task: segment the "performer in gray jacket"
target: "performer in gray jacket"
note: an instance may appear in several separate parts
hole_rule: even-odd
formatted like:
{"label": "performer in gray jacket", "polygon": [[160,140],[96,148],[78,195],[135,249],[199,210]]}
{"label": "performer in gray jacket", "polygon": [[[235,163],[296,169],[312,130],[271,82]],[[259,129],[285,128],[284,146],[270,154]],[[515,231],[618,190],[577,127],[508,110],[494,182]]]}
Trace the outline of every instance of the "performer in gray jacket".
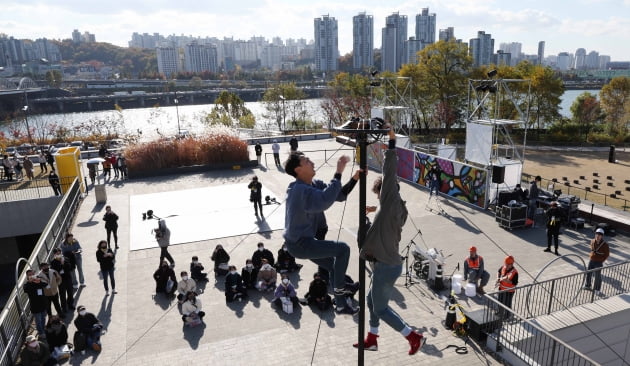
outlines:
{"label": "performer in gray jacket", "polygon": [[[389,147],[385,154],[383,169],[383,177],[376,180],[373,187],[373,191],[379,199],[380,209],[376,214],[373,223],[368,231],[360,254],[362,258],[371,262],[372,270],[372,282],[367,297],[367,305],[369,309],[369,321],[370,329],[364,343],[365,350],[377,350],[378,327],[381,319],[386,323],[406,337],[410,345],[409,355],[415,354],[425,341],[424,336],[411,329],[388,304],[394,288],[394,284],[402,272],[403,263],[399,251],[402,228],[407,219],[408,213],[405,202],[400,196],[397,175],[397,161],[395,133],[390,126],[389,135]],[[368,209],[373,212],[376,208]],[[358,343],[353,346],[358,347]]]}

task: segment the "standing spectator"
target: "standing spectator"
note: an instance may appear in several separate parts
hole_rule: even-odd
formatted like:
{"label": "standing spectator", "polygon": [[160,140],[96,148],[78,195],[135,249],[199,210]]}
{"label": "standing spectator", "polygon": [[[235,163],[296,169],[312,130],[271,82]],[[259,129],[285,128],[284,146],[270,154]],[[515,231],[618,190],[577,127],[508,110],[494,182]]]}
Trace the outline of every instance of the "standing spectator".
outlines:
{"label": "standing spectator", "polygon": [[262,261],[262,265],[258,272],[257,277],[257,281],[256,288],[260,291],[273,291],[275,287],[277,279],[277,273],[276,271],[267,260],[263,258]]}
{"label": "standing spectator", "polygon": [[55,160],[53,155],[52,155],[50,151],[47,151],[46,154],[46,160],[49,165],[51,170],[55,170],[54,165]]}
{"label": "standing spectator", "polygon": [[13,162],[6,154],[2,156],[4,157],[2,162],[4,171],[4,177],[5,175],[7,181],[12,181],[13,179],[14,169]]}
{"label": "standing spectator", "polygon": [[17,156],[14,156],[13,159],[13,164],[15,172],[16,180],[20,180],[19,181],[23,180],[23,173],[22,171],[23,167],[20,161]]}
{"label": "standing spectator", "polygon": [[435,191],[436,198],[437,197],[439,196],[440,185],[441,183],[441,176],[442,172],[437,161],[436,161],[434,166],[432,166],[429,172],[429,179],[430,199]]}
{"label": "standing spectator", "polygon": [[102,347],[101,348],[100,338],[103,327],[102,323],[98,320],[94,314],[87,312],[85,306],[82,305],[78,307],[78,315],[74,321],[74,324],[78,332],[84,335],[86,339],[86,343],[87,347],[92,348],[95,352],[100,352]]}
{"label": "standing spectator", "polygon": [[174,260],[168,251],[168,247],[170,244],[170,239],[171,233],[169,228],[168,228],[164,219],[159,219],[158,223],[158,227],[154,231],[155,237],[158,244],[161,250],[160,259],[160,263],[163,263],[165,258],[169,260],[171,267],[175,267],[175,262]]}
{"label": "standing spectator", "polygon": [[[515,288],[518,283],[518,272],[514,266],[514,258],[510,255],[505,258],[503,267],[499,267],[497,283],[499,288],[498,301],[507,307],[511,309]],[[502,314],[504,313],[503,309],[500,309],[499,313]]]}
{"label": "standing spectator", "polygon": [[298,149],[298,141],[294,134],[293,133],[292,137],[289,142],[290,146],[291,153],[293,153],[297,151]]}
{"label": "standing spectator", "polygon": [[112,211],[111,206],[107,205],[106,208],[106,212],[103,217],[103,221],[105,221],[105,226],[107,237],[107,245],[110,249],[110,239],[112,232],[114,237],[115,245],[115,249],[119,249],[118,244],[118,239],[117,234],[118,224],[117,222],[119,218],[117,214]]}
{"label": "standing spectator", "polygon": [[101,144],[100,148],[99,149],[99,157],[104,158],[105,158],[108,152],[108,151],[104,144]]}
{"label": "standing spectator", "polygon": [[208,281],[207,277],[207,273],[203,273],[204,267],[199,261],[197,256],[193,256],[190,265],[190,272],[191,278],[195,280],[196,281]]}
{"label": "standing spectator", "polygon": [[53,258],[50,264],[51,269],[57,271],[61,276],[62,281],[59,284],[59,294],[62,311],[67,313],[68,309],[75,310],[74,303],[72,280],[72,275],[73,269],[69,259],[65,258],[60,247],[53,250]]}
{"label": "standing spectator", "polygon": [[54,315],[50,317],[50,318],[45,328],[46,341],[50,349],[55,354],[55,349],[58,347],[62,347],[66,345],[68,341],[68,334],[66,325],[63,322],[60,317]]}
{"label": "standing spectator", "polygon": [[214,270],[215,278],[221,276],[228,274],[230,257],[229,255],[222,246],[221,244],[217,244],[210,259],[214,262]]}
{"label": "standing spectator", "polygon": [[518,202],[524,202],[527,200],[528,196],[528,192],[524,191],[521,186],[521,184],[516,184],[516,185],[513,192],[516,194]]}
{"label": "standing spectator", "polygon": [[309,290],[305,296],[305,300],[306,304],[311,305],[316,305],[321,311],[325,311],[332,306],[332,300],[328,293],[328,287],[327,283],[322,280],[319,273],[316,271],[313,277],[313,281],[309,285]]}
{"label": "standing spectator", "polygon": [[229,272],[226,276],[225,281],[225,292],[226,302],[241,301],[247,296],[246,288],[243,284],[241,275],[239,275],[235,266],[231,265],[229,268]]}
{"label": "standing spectator", "polygon": [[186,300],[182,306],[182,319],[185,325],[196,325],[203,321],[203,317],[205,316],[205,312],[202,311],[202,304],[201,300],[197,299],[195,292],[190,291],[186,295]]}
{"label": "standing spectator", "polygon": [[254,289],[256,285],[258,269],[255,268],[253,264],[251,259],[247,259],[246,264],[242,269],[241,273],[241,277],[244,284],[247,289]]}
{"label": "standing spectator", "polygon": [[79,276],[79,281],[77,281],[76,275],[74,269],[72,271],[72,283],[74,288],[78,288],[80,283],[80,287],[86,287],[85,283],[82,265],[82,248],[79,242],[74,237],[72,233],[67,233],[66,238],[62,246],[63,255],[70,259],[70,261],[74,263]]}
{"label": "standing spectator", "polygon": [[176,289],[176,280],[175,273],[166,260],[164,260],[161,264],[159,268],[154,272],[153,277],[156,283],[156,293],[164,293],[168,297],[172,296]]}
{"label": "standing spectator", "polygon": [[126,179],[127,177],[127,171],[126,158],[121,154],[123,153],[119,153],[117,157],[117,161],[116,163],[118,166],[119,171],[121,180],[122,179]]}
{"label": "standing spectator", "polygon": [[103,176],[104,178],[108,177],[111,178],[111,171],[112,165],[110,160],[109,159],[109,153],[104,159],[103,163],[102,161],[103,171]]}
{"label": "standing spectator", "polygon": [[55,195],[58,196],[62,194],[61,189],[59,176],[55,173],[54,169],[51,169],[51,171],[48,178],[49,183],[53,189]]}
{"label": "standing spectator", "polygon": [[31,312],[33,314],[37,330],[39,335],[45,335],[46,314],[46,310],[48,307],[48,301],[44,293],[44,289],[47,285],[47,283],[43,282],[35,273],[32,269],[26,270],[27,281],[23,287],[24,292],[28,295]]}
{"label": "standing spectator", "polygon": [[43,173],[48,171],[46,163],[47,161],[46,157],[43,151],[44,150],[41,150],[38,156],[40,168],[40,171]]}
{"label": "standing spectator", "polygon": [[[603,239],[604,235],[604,229],[598,227],[595,232],[595,238],[591,240],[590,245],[589,263],[587,269],[589,270],[602,268],[604,262],[609,256],[610,252],[608,243]],[[602,296],[601,287],[601,269],[596,271],[587,273],[586,282],[584,288],[590,290],[591,288],[591,278],[594,273],[595,279],[593,288],[598,296]]]}
{"label": "standing spectator", "polygon": [[191,291],[196,293],[196,284],[195,280],[189,277],[187,271],[183,271],[180,273],[181,279],[180,283],[178,281],[177,290],[178,293],[177,298],[180,304],[184,301],[187,293]]}
{"label": "standing spectator", "polygon": [[555,254],[559,255],[558,249],[559,243],[559,237],[562,213],[558,206],[557,201],[552,201],[549,208],[546,213],[547,240],[547,247],[543,252],[551,252],[552,238],[555,249]]}
{"label": "standing spectator", "polygon": [[57,365],[57,361],[52,357],[48,345],[42,342],[37,340],[36,336],[32,335],[27,335],[24,347],[20,353],[20,364],[24,366],[52,366]]}
{"label": "standing spectator", "polygon": [[24,159],[23,165],[25,173],[29,180],[33,180],[34,178],[34,167],[33,163],[27,155]]}
{"label": "standing spectator", "polygon": [[284,244],[278,251],[278,260],[276,264],[276,268],[280,273],[291,272],[301,269],[302,265],[296,263],[296,259],[288,252],[288,248]]}
{"label": "standing spectator", "polygon": [[272,266],[274,266],[275,260],[272,252],[265,248],[263,243],[259,242],[257,245],[257,251],[254,252],[252,256],[252,262],[255,268],[259,270],[262,265],[262,259],[266,259],[268,263]]}
{"label": "standing spectator", "polygon": [[262,164],[261,163],[262,147],[259,142],[256,142],[255,147],[255,152],[257,159],[258,165]]}
{"label": "standing spectator", "polygon": [[484,268],[484,262],[483,257],[477,254],[477,249],[475,246],[471,246],[469,250],[469,256],[465,259],[464,264],[464,280],[468,280],[469,283],[474,283],[476,287],[476,291],[482,295],[485,294],[484,287],[489,281],[490,275]]}
{"label": "standing spectator", "polygon": [[46,287],[44,289],[44,294],[47,299],[47,313],[49,317],[52,316],[51,308],[51,304],[53,304],[57,313],[61,316],[65,316],[65,314],[62,310],[59,300],[59,284],[62,280],[61,275],[54,270],[50,268],[48,263],[43,262],[39,264],[40,271],[37,275],[41,282],[46,284]]}
{"label": "standing spectator", "polygon": [[120,170],[117,163],[117,158],[115,154],[111,154],[109,157],[109,160],[113,168],[115,177],[116,179],[117,177],[118,179]]}
{"label": "standing spectator", "polygon": [[534,180],[531,183],[529,190],[529,198],[528,196],[529,201],[527,217],[533,221],[535,213],[538,205],[539,189],[538,183],[539,185],[541,181],[541,176],[536,176]]}
{"label": "standing spectator", "polygon": [[288,298],[293,304],[293,308],[299,307],[300,304],[294,287],[291,283],[286,273],[281,276],[281,283],[277,287],[274,293],[274,299],[271,301],[280,309],[282,309],[282,298]]}
{"label": "standing spectator", "polygon": [[104,239],[98,242],[98,248],[96,252],[96,259],[100,266],[102,276],[105,290],[107,296],[109,295],[108,278],[110,279],[112,288],[112,293],[117,294],[114,274],[115,268],[115,253],[109,248],[107,243]]}
{"label": "standing spectator", "polygon": [[250,189],[250,202],[253,202],[255,211],[255,216],[258,216],[258,212],[260,209],[260,215],[263,216],[262,205],[262,192],[261,194],[262,184],[258,180],[257,176],[254,176],[248,186],[248,189]]}
{"label": "standing spectator", "polygon": [[273,140],[272,149],[274,158],[274,162],[277,167],[281,166],[280,157],[279,159],[280,146],[278,143],[277,139],[275,139]]}
{"label": "standing spectator", "polygon": [[88,163],[87,165],[89,177],[92,184],[93,186],[95,183],[95,181],[97,173],[96,171],[97,169],[97,163]]}

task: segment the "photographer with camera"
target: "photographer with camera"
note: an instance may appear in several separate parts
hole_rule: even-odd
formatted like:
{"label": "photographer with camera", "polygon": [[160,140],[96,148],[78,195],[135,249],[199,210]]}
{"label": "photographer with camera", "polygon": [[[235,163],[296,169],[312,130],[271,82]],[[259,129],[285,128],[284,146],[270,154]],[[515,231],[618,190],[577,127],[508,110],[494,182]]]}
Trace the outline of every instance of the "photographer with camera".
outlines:
{"label": "photographer with camera", "polygon": [[258,212],[260,209],[260,215],[263,216],[262,203],[262,192],[261,194],[262,184],[258,180],[257,176],[254,176],[248,186],[248,189],[250,189],[250,201],[254,204],[255,216],[258,216]]}
{"label": "photographer with camera", "polygon": [[160,219],[158,223],[158,228],[153,230],[156,240],[161,250],[160,259],[160,263],[163,263],[165,258],[170,262],[170,266],[173,267],[176,265],[174,260],[168,251],[168,247],[170,244],[170,229],[166,225],[165,219]]}

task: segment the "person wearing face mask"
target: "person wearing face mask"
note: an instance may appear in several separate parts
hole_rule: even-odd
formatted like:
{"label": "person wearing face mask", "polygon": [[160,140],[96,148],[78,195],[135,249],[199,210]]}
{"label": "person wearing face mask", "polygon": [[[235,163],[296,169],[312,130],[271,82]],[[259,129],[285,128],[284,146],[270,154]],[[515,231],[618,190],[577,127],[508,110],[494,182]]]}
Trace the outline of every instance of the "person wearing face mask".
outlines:
{"label": "person wearing face mask", "polygon": [[98,244],[98,248],[96,252],[96,258],[100,266],[104,287],[106,292],[106,296],[109,296],[108,278],[110,279],[113,294],[117,294],[114,274],[115,268],[115,253],[109,248],[106,240],[101,240]]}
{"label": "person wearing face mask", "polygon": [[293,308],[299,307],[300,304],[294,287],[291,283],[286,273],[281,276],[281,282],[275,290],[274,295],[273,303],[280,309],[282,309],[282,298],[288,298],[293,304]]}
{"label": "person wearing face mask", "polygon": [[201,323],[205,314],[202,310],[202,304],[201,300],[197,299],[195,292],[189,291],[186,295],[186,300],[182,306],[182,319],[185,325],[191,326],[195,326]]}
{"label": "person wearing face mask", "polygon": [[253,289],[256,287],[256,283],[258,271],[254,266],[251,259],[247,259],[245,265],[242,269],[241,273],[241,277],[244,285],[247,289]]}
{"label": "person wearing face mask", "polygon": [[287,272],[292,272],[301,269],[302,265],[296,263],[296,259],[289,253],[285,244],[278,251],[278,260],[276,264],[276,268],[281,274]]}
{"label": "person wearing face mask", "polygon": [[[79,242],[74,237],[72,233],[67,233],[66,238],[61,247],[64,256],[68,258],[72,267],[71,276],[72,274],[72,284],[75,289],[79,287],[86,287],[85,283],[83,271],[82,266],[82,248]],[[75,272],[75,268],[79,277],[77,282],[77,280]]]}
{"label": "person wearing face mask", "polygon": [[45,329],[46,339],[48,346],[55,354],[54,350],[58,347],[62,347],[66,345],[68,340],[68,335],[66,326],[57,315],[50,317]]}
{"label": "person wearing face mask", "polygon": [[223,245],[217,244],[210,259],[214,262],[214,267],[215,279],[216,281],[216,277],[227,275],[228,271],[230,257],[229,255],[222,246]]}
{"label": "person wearing face mask", "polygon": [[322,280],[319,272],[315,272],[313,277],[313,281],[309,285],[309,290],[305,296],[305,304],[311,305],[315,305],[322,311],[329,309],[332,305],[332,300],[328,293],[328,286],[326,282]]}
{"label": "person wearing face mask", "polygon": [[230,265],[229,268],[229,272],[226,276],[225,281],[225,292],[226,302],[241,301],[246,297],[246,289],[243,284],[241,276],[237,271],[236,266]]}
{"label": "person wearing face mask", "polygon": [[160,219],[158,223],[158,228],[153,230],[157,242],[161,250],[160,259],[160,263],[162,263],[166,257],[170,263],[173,268],[176,265],[174,260],[168,251],[168,247],[170,244],[170,239],[171,233],[169,228],[168,228],[164,219]]}
{"label": "person wearing face mask", "polygon": [[68,309],[75,310],[74,303],[72,280],[71,272],[73,271],[69,259],[62,255],[62,252],[60,248],[55,248],[53,251],[54,255],[50,265],[51,268],[58,272],[61,276],[62,280],[59,286],[59,295],[61,307],[64,312],[68,311]]}
{"label": "person wearing face mask", "polygon": [[187,271],[182,271],[180,274],[182,280],[178,282],[177,289],[178,293],[177,298],[180,304],[185,300],[185,296],[188,292],[193,291],[191,292],[196,292],[196,284],[195,280],[189,277]]}
{"label": "person wearing face mask", "polygon": [[101,348],[100,338],[103,327],[102,323],[98,320],[94,314],[87,312],[85,306],[78,306],[78,315],[74,321],[74,324],[78,332],[85,336],[86,342],[86,347],[90,348],[97,352],[101,352]]}
{"label": "person wearing face mask", "polygon": [[257,250],[253,253],[252,258],[252,262],[255,268],[260,269],[262,265],[262,258],[266,259],[268,263],[272,266],[274,266],[275,260],[272,252],[265,248],[263,243],[259,242],[257,245]]}
{"label": "person wearing face mask", "polygon": [[107,205],[106,208],[106,212],[103,217],[103,221],[105,221],[105,226],[107,237],[106,243],[108,248],[110,247],[110,240],[111,234],[113,234],[115,245],[115,249],[119,249],[118,244],[118,238],[117,234],[118,224],[118,215],[112,211],[111,206]]}
{"label": "person wearing face mask", "polygon": [[24,344],[24,347],[20,353],[20,364],[24,366],[52,366],[57,364],[57,362],[51,355],[48,345],[42,342],[38,341],[34,335],[28,335]]}
{"label": "person wearing face mask", "polygon": [[50,268],[48,263],[44,262],[39,263],[40,271],[37,275],[41,282],[47,284],[43,291],[48,303],[47,310],[48,317],[52,316],[51,308],[51,304],[53,304],[57,313],[63,317],[65,313],[62,309],[59,300],[59,284],[62,280],[61,275],[55,270]]}
{"label": "person wearing face mask", "polygon": [[46,314],[46,310],[48,306],[48,301],[44,293],[44,288],[48,285],[40,280],[41,279],[36,276],[34,271],[30,269],[26,271],[27,281],[23,287],[24,292],[28,295],[32,315],[33,313],[38,334],[45,335]]}
{"label": "person wearing face mask", "polygon": [[190,265],[190,277],[196,281],[208,281],[207,277],[207,273],[203,273],[204,267],[199,261],[197,256],[193,256]]}
{"label": "person wearing face mask", "polygon": [[[167,261],[163,261],[160,267],[154,272],[153,276],[156,283],[156,293],[163,293],[167,296],[172,296],[176,289],[176,279],[175,274],[173,270],[169,265]],[[170,289],[168,289],[168,284],[169,280],[172,281],[172,285]]]}
{"label": "person wearing face mask", "polygon": [[276,271],[267,260],[267,259],[262,258],[262,265],[257,275],[257,281],[256,288],[260,291],[273,291],[276,285],[277,277],[277,273]]}
{"label": "person wearing face mask", "polygon": [[255,212],[255,216],[259,217],[258,216],[258,211],[260,211],[260,216],[263,216],[262,203],[262,184],[258,180],[257,176],[254,176],[248,186],[248,189],[250,189],[250,202],[252,202],[254,206]]}

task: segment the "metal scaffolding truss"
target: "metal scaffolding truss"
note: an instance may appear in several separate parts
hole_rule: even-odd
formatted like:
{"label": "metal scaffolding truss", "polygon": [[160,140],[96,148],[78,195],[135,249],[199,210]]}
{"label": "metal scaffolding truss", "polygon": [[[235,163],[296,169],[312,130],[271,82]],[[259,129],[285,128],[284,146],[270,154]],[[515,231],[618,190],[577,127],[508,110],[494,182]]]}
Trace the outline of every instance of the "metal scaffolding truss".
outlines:
{"label": "metal scaffolding truss", "polygon": [[408,135],[409,128],[405,129],[410,124],[412,112],[414,107],[412,95],[412,81],[410,77],[373,77],[370,83],[370,90],[372,105],[372,109],[382,109],[386,119],[391,119],[395,121],[394,126],[396,133],[404,135]]}

